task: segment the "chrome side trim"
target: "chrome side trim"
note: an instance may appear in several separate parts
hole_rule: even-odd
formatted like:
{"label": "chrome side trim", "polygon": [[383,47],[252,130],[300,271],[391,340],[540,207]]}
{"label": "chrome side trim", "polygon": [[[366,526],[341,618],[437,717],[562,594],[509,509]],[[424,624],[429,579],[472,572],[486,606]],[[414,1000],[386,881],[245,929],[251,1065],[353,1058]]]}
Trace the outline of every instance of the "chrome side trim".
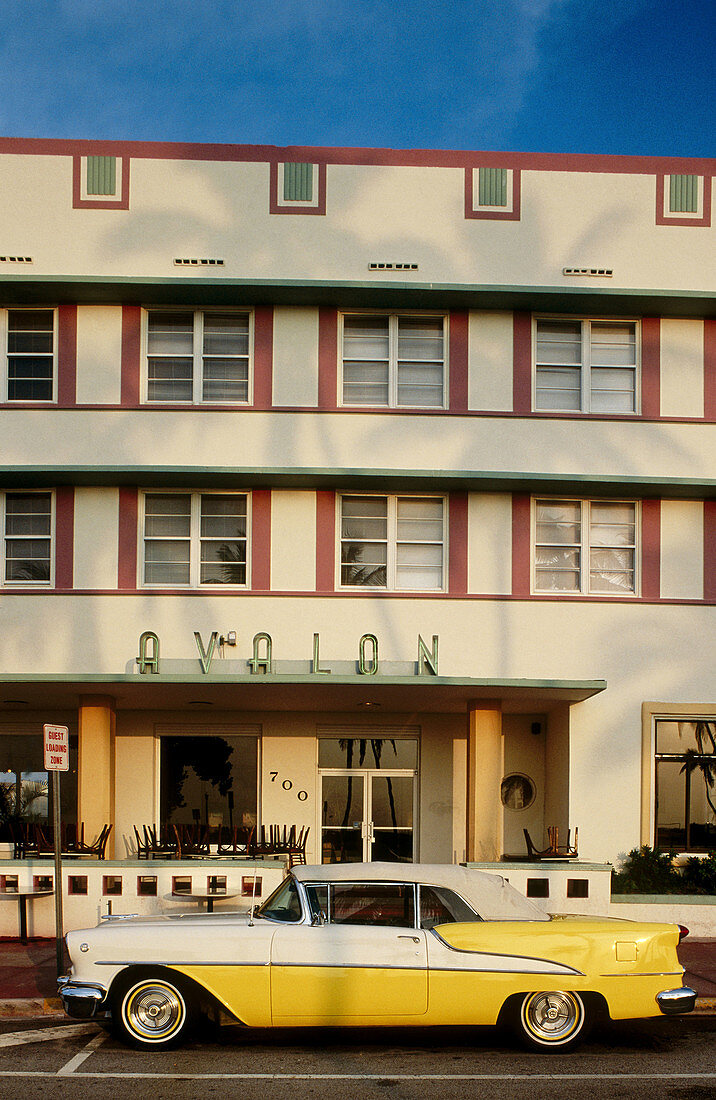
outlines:
{"label": "chrome side trim", "polygon": [[132,959],[130,960],[96,960],[93,965],[100,966],[115,966],[119,967],[140,966],[164,966],[168,967],[187,966],[198,966],[259,967],[269,966],[271,962],[239,962],[224,960],[190,960]]}
{"label": "chrome side trim", "polygon": [[598,976],[602,977],[636,978],[647,977],[681,977],[684,971],[677,971],[675,972],[638,972],[634,973],[622,972],[617,972],[603,973]]}
{"label": "chrome side trim", "polygon": [[522,956],[514,956],[501,952],[492,952],[479,949],[456,948],[446,941],[434,927],[429,932],[438,939],[444,947],[453,952],[470,955],[478,954],[499,959],[523,959],[549,965],[555,968],[553,972],[558,973],[568,973],[580,976],[585,976],[584,972],[570,966],[544,957]]}

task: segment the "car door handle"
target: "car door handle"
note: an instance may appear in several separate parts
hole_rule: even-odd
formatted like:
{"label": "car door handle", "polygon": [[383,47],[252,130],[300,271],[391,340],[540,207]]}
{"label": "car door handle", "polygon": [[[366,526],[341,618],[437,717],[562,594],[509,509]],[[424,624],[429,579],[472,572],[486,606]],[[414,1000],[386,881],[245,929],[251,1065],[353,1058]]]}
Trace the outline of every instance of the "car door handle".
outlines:
{"label": "car door handle", "polygon": [[412,940],[412,942],[419,945],[421,941],[419,937],[412,935],[405,935],[399,934],[397,938],[404,938]]}

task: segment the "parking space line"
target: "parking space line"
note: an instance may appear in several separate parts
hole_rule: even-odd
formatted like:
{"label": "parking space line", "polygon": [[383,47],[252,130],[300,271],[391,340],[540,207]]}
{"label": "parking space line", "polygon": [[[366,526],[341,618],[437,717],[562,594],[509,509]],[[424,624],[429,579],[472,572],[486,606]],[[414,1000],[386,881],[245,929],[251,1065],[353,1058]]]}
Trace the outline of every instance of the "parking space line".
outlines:
{"label": "parking space line", "polygon": [[40,1042],[53,1041],[90,1033],[96,1031],[97,1024],[74,1024],[15,1032],[10,1032],[0,1035],[0,1048],[5,1048]]}
{"label": "parking space line", "polygon": [[82,1065],[99,1046],[107,1040],[108,1036],[105,1032],[101,1032],[92,1038],[82,1051],[79,1052],[57,1071],[56,1076],[68,1076],[73,1075],[80,1065]]}
{"label": "parking space line", "polygon": [[[638,1081],[716,1081],[716,1072],[658,1073],[589,1073],[585,1074],[569,1073],[536,1073],[412,1074],[391,1072],[354,1074],[324,1073],[198,1073],[181,1072],[169,1073],[102,1071],[92,1072],[83,1071],[70,1074],[75,1079],[112,1080],[181,1080],[284,1081],[393,1081],[430,1082],[449,1081],[472,1082],[521,1082],[548,1081],[553,1083],[564,1082],[610,1081],[621,1082]],[[58,1075],[40,1071],[12,1070],[0,1070],[0,1077],[53,1077]]]}

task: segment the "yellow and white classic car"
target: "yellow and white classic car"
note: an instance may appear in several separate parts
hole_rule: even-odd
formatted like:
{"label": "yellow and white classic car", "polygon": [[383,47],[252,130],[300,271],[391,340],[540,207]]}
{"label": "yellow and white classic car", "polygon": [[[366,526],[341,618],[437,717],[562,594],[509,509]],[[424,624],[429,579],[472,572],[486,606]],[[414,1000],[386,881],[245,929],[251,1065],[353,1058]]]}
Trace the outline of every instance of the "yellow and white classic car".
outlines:
{"label": "yellow and white classic car", "polygon": [[374,863],[295,867],[264,904],[250,913],[221,913],[104,920],[97,928],[67,934],[72,972],[58,982],[66,1012],[77,1018],[109,1013],[116,1032],[138,1048],[167,1048],[182,1041],[200,1012],[251,1027],[325,1026],[488,1025],[506,1022],[532,1049],[564,1051],[576,1045],[598,1015],[620,1020],[691,1011],[697,994],[684,985],[676,948],[682,931],[679,926],[606,919],[548,917],[499,876],[455,866]]}

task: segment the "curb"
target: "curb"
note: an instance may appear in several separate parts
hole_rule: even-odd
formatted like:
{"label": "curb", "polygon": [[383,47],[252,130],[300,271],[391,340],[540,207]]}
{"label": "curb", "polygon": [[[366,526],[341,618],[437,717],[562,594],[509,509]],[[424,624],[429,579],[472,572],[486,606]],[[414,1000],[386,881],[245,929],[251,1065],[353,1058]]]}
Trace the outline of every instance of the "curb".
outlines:
{"label": "curb", "polygon": [[[0,1000],[0,1019],[12,1019],[46,1017],[65,1017],[61,999],[57,997],[20,998]],[[697,997],[694,1012],[687,1015],[716,1015],[716,997]]]}
{"label": "curb", "polygon": [[65,1016],[60,997],[35,997],[31,998],[13,998],[0,1000],[0,1019],[29,1018],[44,1016]]}

